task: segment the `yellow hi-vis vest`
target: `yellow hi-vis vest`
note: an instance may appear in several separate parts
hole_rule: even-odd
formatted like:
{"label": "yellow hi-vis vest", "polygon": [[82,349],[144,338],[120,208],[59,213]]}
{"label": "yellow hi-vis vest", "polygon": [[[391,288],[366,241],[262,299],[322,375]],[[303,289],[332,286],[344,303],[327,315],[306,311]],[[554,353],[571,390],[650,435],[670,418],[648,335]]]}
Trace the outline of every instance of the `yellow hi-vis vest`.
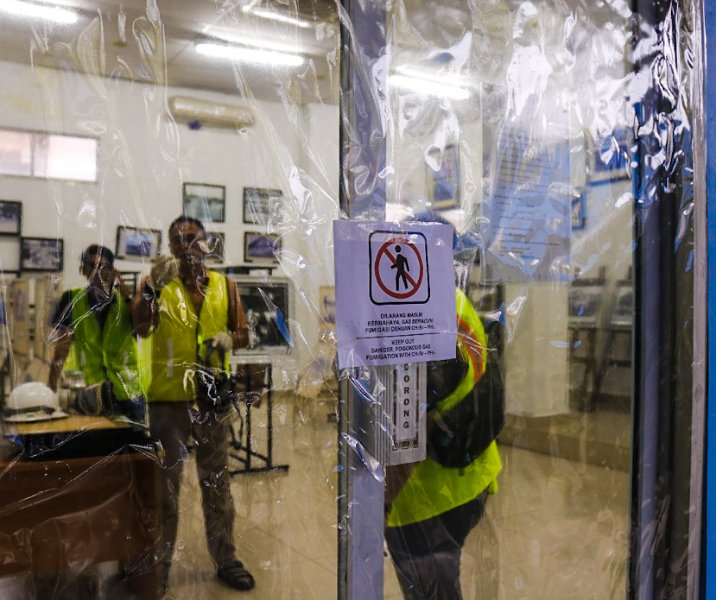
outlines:
{"label": "yellow hi-vis vest", "polygon": [[133,332],[129,307],[116,290],[102,328],[97,318],[90,308],[86,288],[71,289],[71,317],[73,330],[70,365],[74,364],[83,372],[87,386],[98,383],[107,379],[111,382],[114,395],[120,401],[142,396],[138,364],[136,339]]}
{"label": "yellow hi-vis vest", "polygon": [[[497,477],[503,466],[494,440],[474,461],[464,468],[445,467],[430,458],[416,464],[404,486],[393,501],[387,520],[388,527],[398,527],[427,520],[471,501],[489,488],[492,493],[497,492]],[[465,398],[475,385],[484,372],[487,356],[485,350],[487,343],[485,332],[480,318],[469,300],[461,290],[456,289],[456,300],[458,331],[458,349],[469,364],[469,368],[452,393],[438,403],[436,409],[438,413],[447,411]]]}
{"label": "yellow hi-vis vest", "polygon": [[178,277],[169,282],[161,291],[159,299],[159,315],[158,324],[149,341],[151,359],[149,367],[150,375],[147,396],[147,401],[194,401],[197,395],[196,374],[198,360],[203,361],[205,356],[204,341],[214,337],[218,332],[228,332],[228,318],[229,300],[227,280],[224,275],[209,270],[209,280],[199,315],[197,315],[191,296]]}

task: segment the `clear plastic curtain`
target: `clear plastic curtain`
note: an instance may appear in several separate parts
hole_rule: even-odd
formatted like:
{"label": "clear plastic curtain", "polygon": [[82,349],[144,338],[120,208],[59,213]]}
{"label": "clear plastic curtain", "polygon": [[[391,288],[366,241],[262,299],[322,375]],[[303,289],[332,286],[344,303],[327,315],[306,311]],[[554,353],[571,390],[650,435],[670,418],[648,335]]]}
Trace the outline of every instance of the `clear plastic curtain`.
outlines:
{"label": "clear plastic curtain", "polygon": [[[689,519],[697,508],[690,487],[693,236],[692,83],[696,36],[690,3],[495,0],[375,3],[208,1],[3,0],[0,11],[0,248],[2,457],[0,461],[0,596],[10,598],[222,598],[243,589],[250,598],[331,598],[346,593],[345,579],[370,573],[375,598],[615,598],[685,591]],[[396,443],[396,371],[364,363],[354,344],[336,333],[363,305],[358,283],[337,297],[337,280],[350,260],[334,264],[334,222],[350,222],[357,228],[422,232],[443,251],[442,289],[452,312],[434,336],[455,351],[450,359],[413,361],[411,386],[425,454],[399,468],[383,458]],[[419,287],[406,265],[420,255],[412,239],[402,239],[402,268],[386,263],[385,287]],[[424,326],[425,317],[397,307],[372,328]],[[374,529],[353,528],[356,511],[365,509]],[[385,238],[382,257],[401,255],[394,238]],[[366,441],[362,418],[377,424]],[[360,485],[345,489],[348,468]],[[422,350],[410,340],[399,353]]]}

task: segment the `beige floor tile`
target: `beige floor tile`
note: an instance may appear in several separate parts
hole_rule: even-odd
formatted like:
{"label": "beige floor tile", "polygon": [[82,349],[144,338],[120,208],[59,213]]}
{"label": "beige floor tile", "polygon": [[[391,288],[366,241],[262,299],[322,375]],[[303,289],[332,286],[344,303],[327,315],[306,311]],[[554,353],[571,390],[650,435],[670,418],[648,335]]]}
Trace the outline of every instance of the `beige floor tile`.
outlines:
{"label": "beige floor tile", "polygon": [[[541,598],[556,600],[621,597],[625,582],[628,520],[629,474],[509,447],[500,448],[504,464],[499,493],[489,498],[485,517],[467,538],[462,561],[462,587],[466,600]],[[277,453],[290,463],[290,471],[234,476],[231,484],[237,512],[236,535],[237,551],[258,579],[258,590],[241,596],[247,598],[331,599],[336,595],[336,487],[335,425],[319,419],[323,416],[305,407],[293,415],[287,404],[279,413],[276,441]],[[205,546],[200,500],[194,470],[190,464],[182,487],[180,532],[175,561],[179,566],[172,575],[172,594],[178,599],[203,597],[222,598],[236,595],[216,582]],[[401,598],[392,564],[385,559],[384,598]],[[258,419],[256,429],[258,443],[264,431]]]}
{"label": "beige floor tile", "polygon": [[[512,448],[501,448],[504,465],[499,494],[490,497],[485,518],[467,539],[462,562],[462,585],[466,600],[490,598],[546,598],[554,599],[619,597],[624,585],[626,562],[628,474]],[[336,506],[335,449],[331,440],[335,425],[322,424],[314,426],[298,423],[297,428],[305,426],[316,430],[304,435],[300,447],[291,452],[289,472],[234,476],[232,486],[237,512],[236,541],[240,556],[255,573],[260,586],[244,598],[335,598],[336,562]],[[176,598],[200,597],[196,593],[222,599],[225,588],[216,583],[205,547],[200,503],[194,470],[189,468],[182,489],[182,516],[176,561],[183,566],[171,577]],[[393,567],[386,559],[384,597],[401,598]],[[296,438],[295,432],[279,438],[287,449]]]}
{"label": "beige floor tile", "polygon": [[386,557],[384,561],[384,594],[385,598],[402,598],[402,593],[400,590],[400,586],[390,557]]}
{"label": "beige floor tile", "polygon": [[172,576],[166,600],[195,600],[199,598],[210,598],[216,600],[243,598],[250,600],[288,600],[331,599],[336,597],[336,577],[312,561],[303,558],[283,565],[273,563],[251,570],[256,580],[256,588],[249,592],[238,592],[223,585],[215,577],[213,572],[203,569],[180,568],[178,574]]}

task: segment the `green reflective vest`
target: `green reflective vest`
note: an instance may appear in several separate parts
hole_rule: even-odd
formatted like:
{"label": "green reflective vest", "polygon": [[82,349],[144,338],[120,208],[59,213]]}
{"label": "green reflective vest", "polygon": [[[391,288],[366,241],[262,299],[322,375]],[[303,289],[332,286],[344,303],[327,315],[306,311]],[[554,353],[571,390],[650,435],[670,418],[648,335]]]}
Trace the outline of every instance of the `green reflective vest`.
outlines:
{"label": "green reflective vest", "polygon": [[137,357],[137,344],[132,328],[130,309],[115,289],[103,328],[90,307],[86,288],[78,288],[71,291],[71,314],[73,333],[71,350],[72,360],[84,374],[86,385],[92,385],[108,379],[111,383],[115,397],[121,401],[142,396]]}
{"label": "green reflective vest", "polygon": [[209,270],[209,280],[200,311],[197,315],[191,296],[178,277],[169,282],[161,291],[159,299],[159,317],[157,326],[150,337],[148,346],[150,378],[147,395],[147,401],[195,401],[197,393],[196,372],[198,361],[204,358],[204,342],[219,333],[228,331],[228,320],[229,300],[227,280],[224,275]]}
{"label": "green reflective vest", "polygon": [[[394,500],[387,518],[387,525],[391,527],[404,526],[431,518],[471,501],[487,489],[497,492],[497,477],[503,466],[494,440],[474,461],[464,468],[448,468],[429,458],[416,464],[407,481]],[[486,360],[486,337],[481,320],[468,298],[459,288],[456,292],[456,301],[458,328],[458,349],[467,361],[468,369],[451,394],[439,402],[435,409],[439,412],[448,410],[467,396],[484,372]]]}

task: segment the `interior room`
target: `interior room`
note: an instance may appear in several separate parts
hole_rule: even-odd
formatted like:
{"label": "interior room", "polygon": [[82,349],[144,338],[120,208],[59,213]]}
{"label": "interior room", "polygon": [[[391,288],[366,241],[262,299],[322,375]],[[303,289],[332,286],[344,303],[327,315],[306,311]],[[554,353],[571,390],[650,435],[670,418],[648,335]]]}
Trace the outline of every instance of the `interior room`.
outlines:
{"label": "interior room", "polygon": [[[0,516],[0,598],[113,598],[110,583],[127,558],[101,533],[102,508],[89,503],[47,519],[51,533],[27,520],[13,529],[14,518],[32,519],[32,498],[74,488],[83,497],[109,485],[91,472],[41,484],[41,460],[28,461],[27,488],[17,488],[9,468],[27,466],[17,447],[24,434],[47,438],[62,419],[74,418],[86,380],[79,368],[65,364],[51,408],[32,422],[12,419],[12,391],[26,383],[49,384],[56,355],[58,311],[64,291],[86,287],[85,250],[94,243],[109,249],[130,303],[141,297],[155,266],[172,252],[173,221],[182,215],[204,223],[207,265],[237,286],[249,335],[228,359],[241,393],[230,420],[229,468],[237,554],[256,579],[246,598],[336,598],[338,573],[339,381],[347,376],[336,369],[336,310],[332,226],[346,216],[341,199],[341,26],[350,28],[341,7],[332,1],[164,0],[5,0],[0,7],[0,75],[7,84],[0,91],[0,233],[3,449],[0,489],[18,489]],[[392,4],[387,18],[385,118],[387,134],[384,222],[404,223],[430,212],[453,226],[469,252],[455,260],[467,275],[461,284],[482,318],[501,322],[500,363],[504,381],[505,424],[497,439],[502,465],[498,492],[487,501],[485,516],[465,541],[461,579],[464,598],[617,598],[627,586],[632,418],[633,225],[631,12],[624,2],[493,0],[435,2],[404,0]],[[178,527],[165,598],[235,597],[218,579],[205,540],[195,440],[189,440],[179,496]],[[127,431],[146,433],[146,417],[104,429],[94,421],[92,443],[112,454],[138,443]],[[404,597],[386,551],[383,598]],[[38,548],[53,534],[65,553],[47,558]],[[60,438],[76,454],[88,451],[73,434]],[[140,365],[150,345],[139,339]]]}

